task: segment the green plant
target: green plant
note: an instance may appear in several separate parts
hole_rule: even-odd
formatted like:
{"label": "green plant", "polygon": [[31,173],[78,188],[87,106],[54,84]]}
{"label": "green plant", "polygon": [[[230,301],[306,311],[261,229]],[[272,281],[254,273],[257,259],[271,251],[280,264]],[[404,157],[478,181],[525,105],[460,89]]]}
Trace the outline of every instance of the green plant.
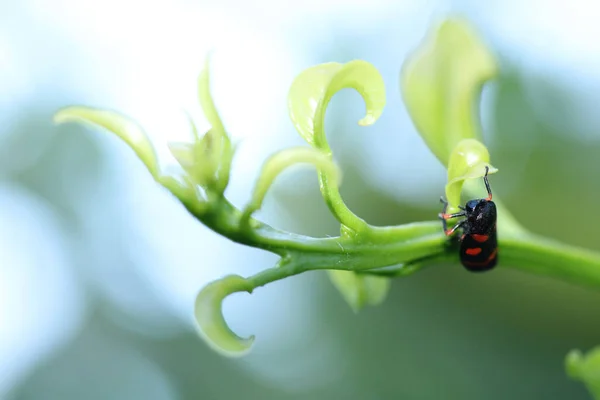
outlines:
{"label": "green plant", "polygon": [[[231,356],[243,355],[250,349],[254,338],[241,338],[229,329],[221,313],[221,303],[226,296],[241,291],[250,293],[263,285],[311,270],[327,270],[334,284],[354,310],[382,302],[388,291],[391,278],[410,275],[429,265],[457,261],[457,253],[449,243],[437,220],[395,226],[379,227],[371,225],[353,213],[344,203],[338,190],[341,175],[325,136],[324,117],[329,101],[342,88],[353,88],[360,93],[366,104],[366,115],[358,123],[366,126],[376,122],[385,105],[385,85],[377,69],[365,61],[356,60],[345,64],[331,63],[317,65],[302,72],[291,85],[288,104],[291,118],[299,133],[310,146],[282,150],[266,160],[249,202],[243,209],[236,208],[224,195],[235,150],[210,95],[208,62],[199,78],[199,103],[212,129],[200,136],[192,121],[193,135],[190,143],[170,143],[170,150],[182,167],[179,174],[165,175],[160,168],[152,145],[140,126],[116,112],[84,107],[69,107],[57,112],[56,122],[80,121],[102,127],[117,135],[133,149],[155,179],[178,199],[196,219],[219,234],[233,241],[277,254],[280,258],[278,265],[246,278],[232,274],[207,285],[197,296],[195,314],[200,334],[216,350]],[[412,119],[423,139],[448,172],[445,192],[450,204],[449,212],[456,211],[463,191],[474,197],[473,179],[482,177],[487,165],[494,174],[487,148],[482,144],[477,103],[483,84],[496,76],[498,69],[495,59],[465,21],[450,18],[434,28],[425,41],[404,65],[401,75],[401,92]],[[511,267],[576,283],[600,288],[600,254],[560,243],[530,233],[515,220],[496,195],[494,199],[498,207],[500,267]],[[283,231],[263,223],[254,217],[274,179],[285,169],[300,162],[316,167],[322,195],[331,212],[340,223],[339,237],[314,238]],[[598,394],[597,363],[585,362],[578,352],[569,356],[569,374],[587,382],[593,393]]]}

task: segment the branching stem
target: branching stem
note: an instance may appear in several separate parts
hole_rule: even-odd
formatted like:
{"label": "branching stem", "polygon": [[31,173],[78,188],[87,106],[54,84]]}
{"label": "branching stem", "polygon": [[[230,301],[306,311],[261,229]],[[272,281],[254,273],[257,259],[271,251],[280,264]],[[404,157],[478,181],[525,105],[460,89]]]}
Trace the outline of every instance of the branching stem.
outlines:
{"label": "branching stem", "polygon": [[[215,232],[238,243],[270,251],[282,257],[278,265],[248,278],[254,288],[271,282],[308,271],[334,269],[389,276],[406,276],[426,266],[457,261],[456,251],[443,233],[438,221],[414,223],[388,227],[369,226],[368,232],[359,241],[341,236],[335,237],[317,238],[291,233],[274,228],[253,218],[246,224],[240,224],[242,213],[222,196],[209,212],[194,216]],[[522,231],[509,231],[499,236],[500,265],[536,274],[560,279],[581,285],[600,288],[600,253],[568,245]]]}

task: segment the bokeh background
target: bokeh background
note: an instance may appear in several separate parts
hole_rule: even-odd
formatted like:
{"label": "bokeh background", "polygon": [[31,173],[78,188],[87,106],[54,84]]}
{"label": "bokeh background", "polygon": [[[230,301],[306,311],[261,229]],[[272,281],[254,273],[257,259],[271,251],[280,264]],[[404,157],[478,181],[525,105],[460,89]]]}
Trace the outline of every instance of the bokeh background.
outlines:
{"label": "bokeh background", "polygon": [[[373,224],[384,225],[436,218],[445,178],[444,170],[423,144],[404,109],[398,89],[398,72],[407,54],[416,47],[431,24],[450,12],[468,17],[500,59],[502,76],[483,90],[482,119],[494,163],[502,171],[491,178],[493,187],[520,221],[532,231],[600,251],[598,205],[600,194],[600,43],[600,7],[594,0],[533,1],[263,0],[103,0],[1,0],[0,15],[0,399],[135,399],[158,400],[187,399],[589,399],[585,387],[566,378],[562,359],[572,347],[585,350],[600,343],[600,293],[504,268],[485,275],[470,275],[457,264],[428,269],[408,278],[395,280],[387,302],[354,315],[322,273],[310,273],[266,286],[251,295],[236,295],[225,302],[225,317],[239,334],[257,334],[255,350],[244,359],[226,359],[213,352],[196,336],[192,319],[193,299],[202,285],[227,273],[252,274],[275,263],[272,255],[233,244],[195,222],[172,196],[156,185],[132,152],[114,137],[75,125],[55,127],[50,119],[62,105],[83,104],[120,110],[142,123],[156,142],[165,165],[170,162],[164,143],[189,136],[184,108],[204,123],[195,100],[195,80],[207,51],[213,48],[213,92],[228,129],[240,145],[228,194],[237,206],[245,205],[261,162],[273,151],[302,143],[288,119],[285,96],[294,77],[305,68],[321,62],[363,59],[375,64],[386,80],[389,101],[383,116],[373,127],[359,128],[356,123],[364,109],[359,96],[351,90],[336,94],[327,116],[328,137],[346,176],[341,191],[351,208]],[[313,170],[288,171],[277,180],[259,217],[287,230],[320,236],[337,234],[337,225],[322,202]]]}

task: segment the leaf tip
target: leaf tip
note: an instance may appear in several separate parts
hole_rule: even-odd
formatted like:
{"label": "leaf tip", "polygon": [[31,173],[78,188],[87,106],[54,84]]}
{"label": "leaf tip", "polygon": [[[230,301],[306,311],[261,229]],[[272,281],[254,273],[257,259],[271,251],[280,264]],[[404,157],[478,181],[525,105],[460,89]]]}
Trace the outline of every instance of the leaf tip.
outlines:
{"label": "leaf tip", "polygon": [[378,115],[370,114],[367,115],[363,118],[358,121],[358,125],[363,126],[368,126],[373,124],[376,122],[380,115],[380,112]]}
{"label": "leaf tip", "polygon": [[418,47],[408,56],[401,70],[400,83],[401,94],[408,112],[417,130],[429,148],[442,163],[447,165],[450,153],[460,140],[466,138],[481,138],[481,127],[478,118],[479,100],[484,83],[495,77],[498,71],[498,66],[495,58],[475,29],[465,19],[458,17],[451,17],[434,24]]}
{"label": "leaf tip", "polygon": [[240,357],[246,354],[251,350],[255,337],[254,335],[244,338],[237,336],[228,326],[222,314],[222,303],[225,297],[231,294],[239,292],[246,292],[251,293],[253,288],[250,282],[243,278],[237,275],[230,275],[218,280],[210,283],[203,288],[198,294],[196,300],[194,313],[198,331],[200,335],[211,348],[223,355],[230,357]]}
{"label": "leaf tip", "polygon": [[354,60],[344,64],[336,63],[326,63],[314,66],[303,71],[294,79],[288,94],[288,106],[290,117],[300,135],[312,146],[328,152],[330,151],[324,132],[324,123],[325,111],[332,97],[342,89],[351,88],[356,90],[364,100],[366,107],[366,115],[357,123],[361,126],[372,125],[381,115],[386,102],[385,85],[381,75],[375,66],[363,60]]}
{"label": "leaf tip", "polygon": [[129,118],[117,112],[111,110],[82,106],[70,106],[57,111],[53,117],[54,123],[78,122],[92,126],[101,128],[116,135],[130,147],[134,150],[138,157],[146,166],[155,179],[159,176],[159,163],[153,146],[143,129],[135,122]]}
{"label": "leaf tip", "polygon": [[66,108],[59,109],[53,116],[53,123],[58,125],[72,121],[74,119],[71,115],[69,111],[70,111],[71,107],[64,107]]}

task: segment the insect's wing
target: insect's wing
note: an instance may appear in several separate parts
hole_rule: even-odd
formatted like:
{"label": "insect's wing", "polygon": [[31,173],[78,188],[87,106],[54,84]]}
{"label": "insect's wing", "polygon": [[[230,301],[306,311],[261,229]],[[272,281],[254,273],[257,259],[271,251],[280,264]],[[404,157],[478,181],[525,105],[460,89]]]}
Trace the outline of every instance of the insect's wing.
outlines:
{"label": "insect's wing", "polygon": [[497,233],[494,225],[494,229],[487,235],[466,234],[461,243],[460,254],[461,264],[468,270],[474,272],[480,272],[487,271],[495,267],[498,259],[497,248]]}

